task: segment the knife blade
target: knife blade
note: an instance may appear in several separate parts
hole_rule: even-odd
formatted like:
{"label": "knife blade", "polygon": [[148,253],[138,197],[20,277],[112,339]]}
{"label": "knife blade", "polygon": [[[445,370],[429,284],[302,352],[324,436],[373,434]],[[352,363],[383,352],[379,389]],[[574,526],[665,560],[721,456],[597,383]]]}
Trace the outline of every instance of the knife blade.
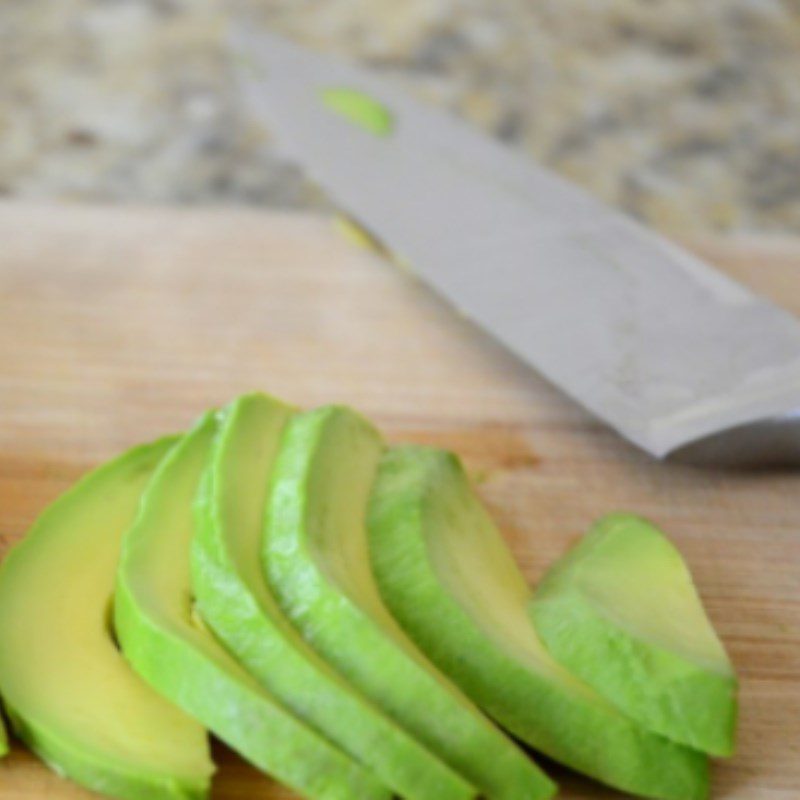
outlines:
{"label": "knife blade", "polygon": [[331,197],[435,290],[522,359],[630,441],[659,458],[738,429],[749,431],[751,449],[758,449],[759,432],[765,425],[773,440],[786,440],[781,423],[797,428],[795,409],[800,409],[800,325],[792,315],[756,295],[692,255],[551,172],[442,111],[420,103],[368,70],[312,52],[252,26],[238,24],[229,32],[238,57],[235,72],[249,111],[267,127],[284,156],[300,164]]}

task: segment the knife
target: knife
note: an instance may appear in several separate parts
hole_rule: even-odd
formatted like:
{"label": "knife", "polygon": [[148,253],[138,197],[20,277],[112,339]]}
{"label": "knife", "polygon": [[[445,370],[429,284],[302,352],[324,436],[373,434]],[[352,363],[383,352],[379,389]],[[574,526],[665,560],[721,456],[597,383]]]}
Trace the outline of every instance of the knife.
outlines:
{"label": "knife", "polygon": [[792,315],[759,297],[685,251],[530,160],[441,111],[416,102],[386,80],[353,65],[319,55],[252,26],[238,24],[229,31],[236,57],[234,71],[248,110],[268,129],[283,155],[300,164],[331,197],[433,289],[536,370],[633,443],[654,456],[725,465],[800,464],[800,325]]}

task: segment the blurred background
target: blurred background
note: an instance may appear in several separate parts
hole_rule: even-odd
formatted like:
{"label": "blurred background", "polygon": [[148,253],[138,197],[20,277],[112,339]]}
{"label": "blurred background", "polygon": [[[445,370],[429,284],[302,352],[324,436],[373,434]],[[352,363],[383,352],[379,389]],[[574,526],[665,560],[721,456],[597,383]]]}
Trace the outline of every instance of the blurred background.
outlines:
{"label": "blurred background", "polygon": [[269,2],[203,2],[196,0],[5,0],[0,3],[0,193],[7,197],[124,203],[140,202],[321,208],[327,201],[290,165],[280,161],[237,102],[229,73],[231,54],[219,41],[224,20],[243,11],[257,15],[261,24],[321,50],[357,59],[538,159],[612,203],[670,234],[736,231],[800,232],[800,0],[513,0],[273,0]]}

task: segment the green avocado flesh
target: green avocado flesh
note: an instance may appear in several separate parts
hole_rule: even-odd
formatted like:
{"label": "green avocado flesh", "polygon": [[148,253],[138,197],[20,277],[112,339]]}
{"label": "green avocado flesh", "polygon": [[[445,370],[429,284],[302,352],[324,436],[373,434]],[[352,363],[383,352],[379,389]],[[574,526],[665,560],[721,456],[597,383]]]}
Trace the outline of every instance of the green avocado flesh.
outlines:
{"label": "green avocado flesh", "polygon": [[381,103],[363,92],[347,88],[329,88],[322,92],[323,103],[327,108],[341,116],[358,127],[378,137],[387,137],[393,132],[394,122],[391,112]]}
{"label": "green avocado flesh", "polygon": [[737,711],[737,680],[724,649],[706,615],[686,565],[677,550],[653,525],[631,514],[614,514],[601,519],[580,543],[549,571],[537,590],[531,612],[540,635],[553,656],[640,724],[669,738],[714,755],[725,756],[733,753]]}
{"label": "green avocado flesh", "polygon": [[222,647],[194,616],[190,586],[190,546],[194,532],[193,503],[213,442],[217,426],[214,414],[208,414],[170,453],[156,471],[144,493],[138,517],[125,536],[120,561],[115,602],[115,629],[126,657],[143,678],[168,699],[201,722],[251,762],[306,797],[333,800],[356,798],[387,800],[391,796],[373,776],[279,705]]}
{"label": "green avocado flesh", "polygon": [[376,430],[357,414],[343,407],[327,407],[293,417],[285,430],[272,475],[267,504],[262,560],[271,588],[284,611],[306,639],[346,679],[475,786],[480,795],[499,800],[535,800],[552,796],[555,787],[531,760],[428,662],[402,631],[382,603],[370,568],[365,517],[369,494],[384,446]]}
{"label": "green avocado flesh", "polygon": [[664,800],[700,800],[708,795],[707,758],[640,727],[558,663],[545,650],[527,613],[530,591],[501,536],[471,488],[460,462],[452,454],[429,448],[411,446],[389,450],[381,460],[369,508],[369,547],[374,573],[384,601],[406,631],[433,662],[490,715],[521,740],[554,759],[623,791]]}
{"label": "green avocado flesh", "polygon": [[183,800],[206,797],[213,768],[203,727],[162,698],[134,673],[116,648],[108,621],[121,538],[134,518],[144,486],[175,440],[167,439],[135,449],[91,473],[44,511],[24,540],[12,550],[0,570],[0,688],[15,732],[45,761],[57,771],[98,792],[131,800]]}
{"label": "green avocado flesh", "polygon": [[198,500],[198,528],[192,550],[192,581],[198,608],[204,620],[253,676],[297,715],[374,772],[391,789],[410,800],[458,800],[475,796],[472,787],[353,689],[310,648],[280,610],[263,577],[260,560],[263,517],[269,477],[282,431],[293,410],[276,399],[255,393],[238,399],[226,412]]}
{"label": "green avocado flesh", "polygon": [[0,722],[0,757],[4,757],[8,752],[8,743],[6,729],[1,719]]}

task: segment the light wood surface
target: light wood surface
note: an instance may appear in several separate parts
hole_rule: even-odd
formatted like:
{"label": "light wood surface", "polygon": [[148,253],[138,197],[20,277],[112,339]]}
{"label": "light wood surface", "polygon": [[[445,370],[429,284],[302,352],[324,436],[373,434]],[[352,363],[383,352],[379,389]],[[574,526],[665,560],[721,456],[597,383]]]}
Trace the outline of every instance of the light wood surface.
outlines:
{"label": "light wood surface", "polygon": [[[60,208],[0,206],[0,532],[3,550],[21,536],[40,510],[82,472],[133,443],[187,426],[200,411],[250,389],[266,390],[306,406],[334,401],[353,404],[378,422],[391,440],[433,443],[453,448],[465,457],[531,582],[599,515],[616,508],[637,511],[661,523],[683,552],[742,679],[740,748],[733,760],[715,765],[714,797],[743,800],[797,800],[800,796],[800,474],[729,474],[656,463],[631,448],[470,326],[411,279],[341,238],[327,219],[253,212]],[[727,271],[800,313],[800,242],[788,240],[695,243],[698,250]],[[78,799],[89,794],[59,778],[17,747],[0,767],[0,796],[3,800]],[[221,765],[213,796],[219,800],[291,797],[219,747]],[[566,798],[613,798],[616,794],[556,768]]]}

